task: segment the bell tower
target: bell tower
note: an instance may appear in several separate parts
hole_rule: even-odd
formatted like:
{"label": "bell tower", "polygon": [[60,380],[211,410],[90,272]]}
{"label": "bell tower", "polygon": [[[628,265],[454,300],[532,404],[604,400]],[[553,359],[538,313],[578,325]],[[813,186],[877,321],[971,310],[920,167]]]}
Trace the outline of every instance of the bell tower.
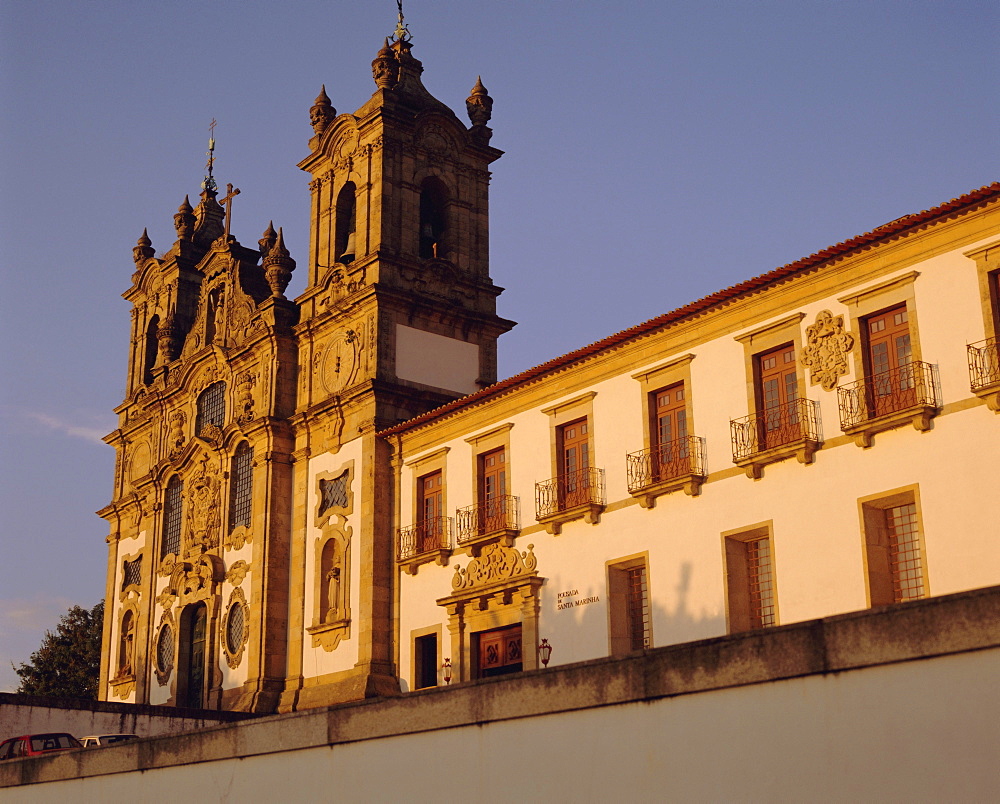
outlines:
{"label": "bell tower", "polygon": [[393,647],[392,611],[395,571],[393,505],[394,486],[391,447],[376,432],[496,382],[496,339],[515,324],[496,315],[496,299],[503,289],[493,284],[489,272],[488,167],[503,153],[490,145],[492,100],[478,78],[466,104],[470,126],[423,87],[421,62],[413,56],[410,34],[401,22],[371,63],[376,92],[355,113],[337,115],[324,85],[310,110],[310,154],[298,165],[311,175],[311,234],[307,286],[298,302],[299,383],[292,427],[296,437],[288,678],[281,710],[323,705],[339,700],[399,692]]}

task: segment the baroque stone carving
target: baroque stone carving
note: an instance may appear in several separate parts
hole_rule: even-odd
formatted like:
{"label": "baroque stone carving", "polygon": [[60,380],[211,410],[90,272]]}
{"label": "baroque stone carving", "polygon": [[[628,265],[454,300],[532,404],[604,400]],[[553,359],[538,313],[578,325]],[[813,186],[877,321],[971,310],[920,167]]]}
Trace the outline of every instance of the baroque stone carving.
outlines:
{"label": "baroque stone carving", "polygon": [[241,585],[247,574],[250,568],[246,561],[240,560],[232,565],[226,573],[225,577],[228,582],[237,587]]}
{"label": "baroque stone carving", "polygon": [[810,375],[812,384],[820,384],[824,390],[831,391],[836,387],[840,376],[848,374],[848,364],[847,357],[854,343],[854,337],[844,329],[844,316],[833,316],[829,310],[823,310],[818,313],[816,322],[806,328],[806,343],[801,359],[802,364],[812,370]]}
{"label": "baroque stone carving", "polygon": [[235,377],[236,422],[243,424],[250,422],[255,418],[253,388],[256,384],[257,376],[254,372],[244,371]]}
{"label": "baroque stone carving", "polygon": [[507,548],[498,543],[483,548],[481,555],[469,562],[467,569],[463,570],[460,565],[456,565],[456,571],[452,581],[452,587],[456,592],[507,580],[533,572],[537,566],[537,560],[533,553],[533,545],[529,544],[527,551],[521,552],[514,548]]}
{"label": "baroque stone carving", "polygon": [[493,105],[493,100],[489,95],[481,80],[481,77],[477,77],[477,81],[471,92],[470,96],[466,100],[466,108],[470,119],[474,126],[485,126],[489,121],[491,117]]}
{"label": "baroque stone carving", "polygon": [[207,458],[203,458],[195,474],[188,483],[186,494],[188,498],[185,538],[185,555],[202,553],[217,547],[219,542],[220,514],[220,482],[207,470]]}
{"label": "baroque stone carving", "polygon": [[325,84],[321,86],[321,91],[315,100],[313,105],[310,110],[310,122],[314,130],[315,134],[322,134],[333,120],[336,118],[336,111],[326,93]]}
{"label": "baroque stone carving", "polygon": [[218,585],[225,577],[223,560],[217,556],[212,554],[205,554],[193,562],[184,562],[178,561],[174,565],[166,591],[180,599],[184,603],[209,600],[215,593]]}
{"label": "baroque stone carving", "polygon": [[186,416],[183,411],[176,410],[170,414],[168,421],[169,430],[167,444],[170,458],[175,457],[183,448],[185,441],[184,427],[186,423]]}

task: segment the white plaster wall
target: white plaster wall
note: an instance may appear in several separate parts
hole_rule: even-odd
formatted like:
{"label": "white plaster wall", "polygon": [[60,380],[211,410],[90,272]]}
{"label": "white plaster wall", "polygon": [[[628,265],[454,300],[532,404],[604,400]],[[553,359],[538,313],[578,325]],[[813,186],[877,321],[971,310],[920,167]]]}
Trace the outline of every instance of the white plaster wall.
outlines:
{"label": "white plaster wall", "polygon": [[[366,580],[362,574],[362,546],[360,542],[360,510],[363,492],[361,487],[363,475],[361,439],[356,439],[343,445],[337,453],[325,453],[309,459],[306,510],[306,522],[304,610],[304,627],[312,626],[315,607],[316,542],[322,537],[322,530],[314,525],[318,498],[318,473],[330,473],[336,475],[343,471],[349,462],[355,462],[350,488],[353,496],[353,513],[346,518],[351,531],[350,604],[352,617],[356,620],[360,615],[360,587]],[[342,640],[333,651],[327,652],[320,646],[313,648],[311,635],[303,629],[302,635],[303,655],[303,677],[308,678],[351,669],[358,661],[358,645],[355,633],[358,624],[354,622],[350,639]],[[291,601],[295,606],[299,601]]]}
{"label": "white plaster wall", "polygon": [[480,389],[476,382],[479,377],[479,347],[475,344],[397,324],[396,329],[396,376],[401,379],[469,394]]}
{"label": "white plaster wall", "polygon": [[[873,447],[864,450],[842,436],[836,391],[826,391],[806,378],[801,394],[820,403],[821,437],[846,442],[820,451],[809,467],[790,459],[766,466],[762,479],[750,480],[732,462],[730,420],[747,415],[745,350],[731,333],[682,350],[693,353],[689,399],[694,434],[707,439],[707,470],[715,476],[696,498],[677,492],[657,498],[655,508],[643,511],[627,493],[626,453],[642,449],[644,406],[638,382],[629,375],[677,357],[667,353],[588,388],[564,387],[565,378],[553,378],[551,395],[538,408],[493,421],[470,417],[469,435],[510,421],[509,489],[521,500],[522,530],[535,526],[534,483],[551,477],[551,418],[540,410],[593,390],[593,465],[605,469],[609,506],[626,506],[603,514],[599,525],[569,522],[557,537],[538,530],[518,537],[519,551],[533,543],[540,576],[549,579],[542,589],[540,635],[554,644],[553,665],[607,655],[608,649],[606,562],[647,551],[654,646],[725,634],[725,574],[722,533],[771,521],[779,623],[789,623],[866,607],[863,536],[857,499],[912,485],[919,487],[929,593],[937,595],[1000,583],[1000,461],[1000,416],[987,410],[969,391],[965,344],[984,337],[975,263],[962,255],[967,246],[899,270],[896,276],[919,270],[914,286],[922,358],[938,366],[944,403],[952,406],[933,420],[930,432],[920,433],[908,426],[875,435]],[[410,630],[441,622],[447,647],[446,615],[433,601],[450,593],[454,566],[470,559],[457,551],[448,568],[422,565],[417,577],[400,577],[400,674],[410,677]],[[447,511],[474,503],[473,447],[461,437],[447,443]],[[851,292],[844,289],[802,306],[801,337],[822,309],[849,319],[849,310],[835,299]],[[405,469],[402,478],[401,526],[412,524],[415,472]],[[572,590],[601,600],[568,610],[557,610],[559,592]],[[853,289],[864,289],[885,280],[861,277]],[[853,356],[842,385],[857,380]],[[796,311],[787,308],[774,321]]]}
{"label": "white plaster wall", "polygon": [[[995,694],[995,681],[1000,671],[1000,651],[994,649],[730,689],[308,749],[256,756],[5,789],[6,802],[150,801],[166,790],[184,790],[189,801],[307,802],[331,797],[331,779],[355,801],[413,800],[506,802],[512,799],[543,802],[651,801],[988,801],[1000,796],[1000,699]],[[444,777],[441,762],[428,761],[429,757],[448,758]]]}

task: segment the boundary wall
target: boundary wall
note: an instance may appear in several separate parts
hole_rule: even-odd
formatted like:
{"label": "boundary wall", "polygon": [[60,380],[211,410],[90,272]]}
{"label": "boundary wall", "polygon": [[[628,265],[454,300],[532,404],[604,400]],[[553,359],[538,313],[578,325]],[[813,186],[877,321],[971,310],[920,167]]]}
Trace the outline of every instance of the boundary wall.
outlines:
{"label": "boundary wall", "polygon": [[1000,586],[743,634],[650,650],[621,659],[604,659],[381,699],[256,719],[181,735],[157,737],[110,747],[0,763],[0,796],[6,802],[153,801],[181,790],[188,801],[303,801],[346,797],[358,801],[411,800],[459,801],[752,800],[835,800],[980,801],[1000,798]]}

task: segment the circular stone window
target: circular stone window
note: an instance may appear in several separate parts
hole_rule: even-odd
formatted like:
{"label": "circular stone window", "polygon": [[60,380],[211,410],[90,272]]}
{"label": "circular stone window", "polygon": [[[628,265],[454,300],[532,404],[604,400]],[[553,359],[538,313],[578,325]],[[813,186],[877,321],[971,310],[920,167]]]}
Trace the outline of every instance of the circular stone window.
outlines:
{"label": "circular stone window", "polygon": [[242,649],[244,640],[245,628],[245,607],[239,602],[234,602],[229,609],[226,628],[226,647],[229,653],[234,656],[238,655]]}
{"label": "circular stone window", "polygon": [[172,668],[174,657],[174,645],[172,629],[169,624],[164,624],[161,628],[157,639],[156,650],[156,663],[158,672],[164,675],[170,672]]}

